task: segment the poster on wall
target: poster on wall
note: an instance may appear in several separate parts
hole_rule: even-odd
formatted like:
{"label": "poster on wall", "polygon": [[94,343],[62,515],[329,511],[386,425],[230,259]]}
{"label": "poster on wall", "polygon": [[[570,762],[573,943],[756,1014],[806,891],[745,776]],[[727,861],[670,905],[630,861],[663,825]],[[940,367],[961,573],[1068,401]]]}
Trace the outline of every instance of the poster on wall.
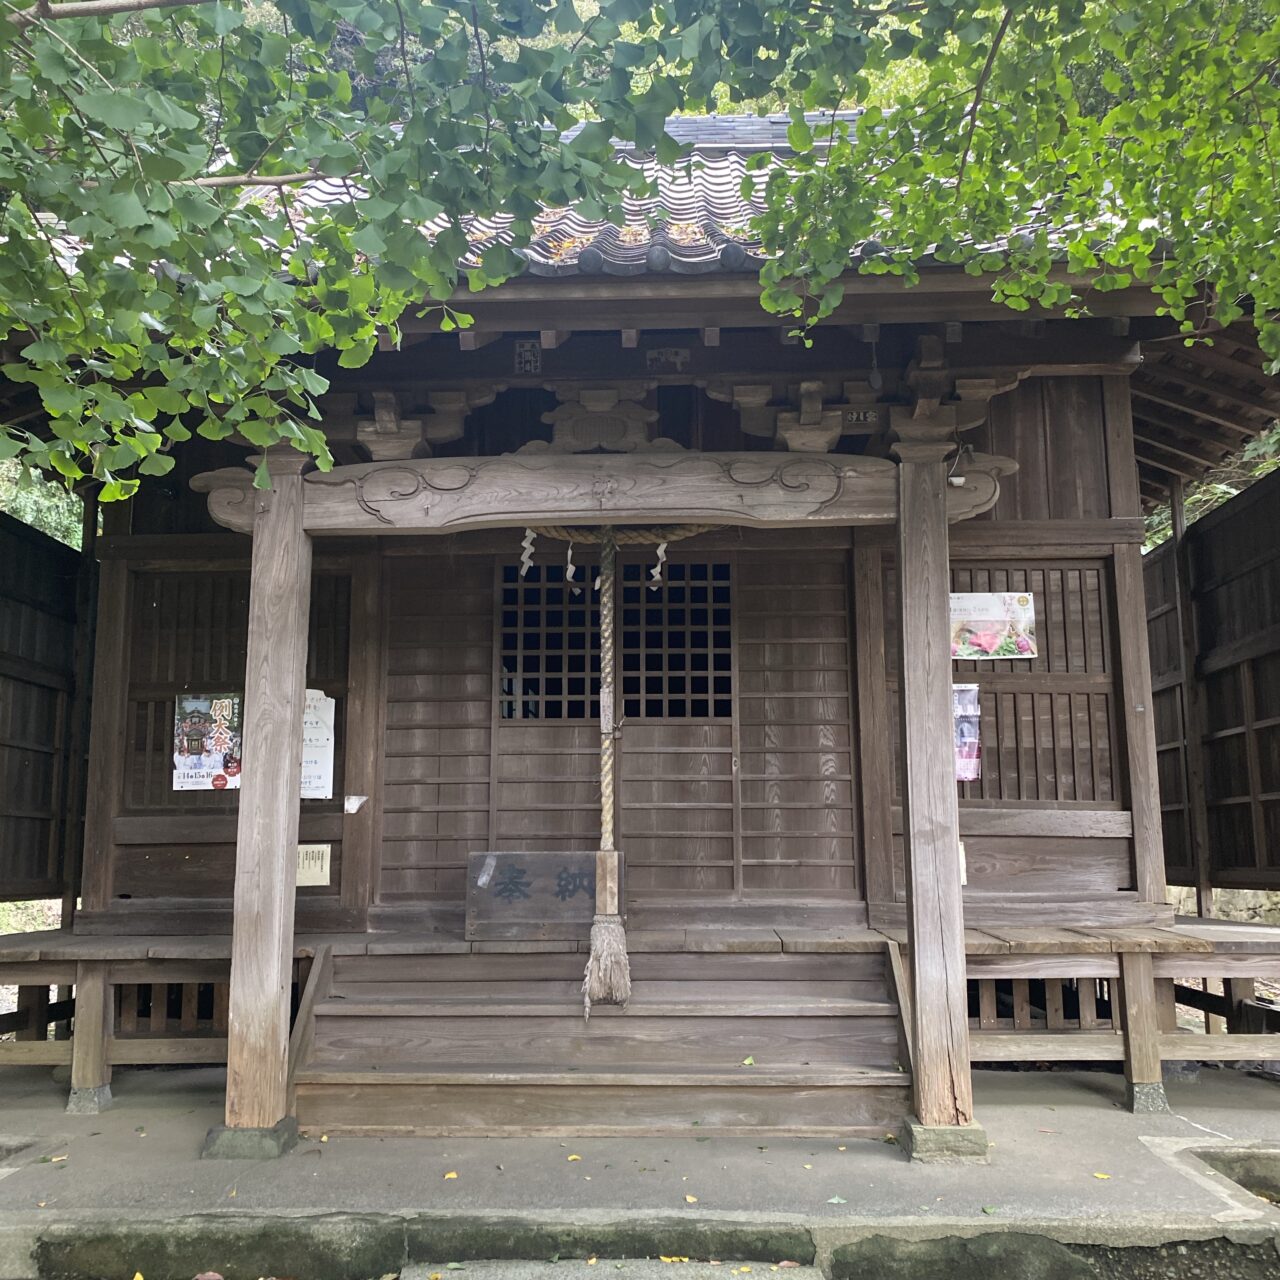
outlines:
{"label": "poster on wall", "polygon": [[951,653],[953,659],[980,660],[1034,659],[1037,655],[1034,597],[1026,592],[1002,593],[951,593],[950,598]]}
{"label": "poster on wall", "polygon": [[956,779],[961,782],[979,781],[981,774],[981,752],[979,686],[975,684],[955,684],[953,688],[953,712]]}
{"label": "poster on wall", "polygon": [[173,767],[173,789],[177,791],[240,789],[242,733],[241,699],[239,694],[182,694],[175,699]]}
{"label": "poster on wall", "polygon": [[305,692],[303,723],[303,747],[300,797],[304,799],[330,799],[333,795],[333,777],[336,701],[321,691],[309,689]]}

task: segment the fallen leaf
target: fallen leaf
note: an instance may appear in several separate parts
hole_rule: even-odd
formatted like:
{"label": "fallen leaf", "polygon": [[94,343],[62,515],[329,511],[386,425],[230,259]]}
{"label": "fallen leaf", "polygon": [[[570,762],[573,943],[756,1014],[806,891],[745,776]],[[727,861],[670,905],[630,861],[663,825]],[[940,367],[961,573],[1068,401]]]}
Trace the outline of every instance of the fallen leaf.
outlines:
{"label": "fallen leaf", "polygon": [[593,1255],[589,1257],[586,1261],[588,1265],[596,1265],[598,1261],[597,1257]]}
{"label": "fallen leaf", "polygon": [[329,1139],[327,1134],[322,1134],[319,1140],[322,1143],[327,1143]]}
{"label": "fallen leaf", "polygon": [[1101,1180],[1109,1180],[1112,1176],[1110,1174],[1103,1172],[1093,1172],[1093,1178]]}
{"label": "fallen leaf", "polygon": [[781,1260],[778,1265],[780,1269],[785,1269],[798,1268],[801,1264],[793,1260]]}
{"label": "fallen leaf", "polygon": [[1038,1133],[1047,1134],[1058,1134],[1060,1131],[1049,1129],[1041,1128],[1037,1130]]}
{"label": "fallen leaf", "polygon": [[847,1204],[847,1200],[839,1195],[835,1195],[827,1201],[828,1204],[839,1205]]}
{"label": "fallen leaf", "polygon": [[748,1066],[755,1066],[755,1061],[753,1056],[750,1055],[743,1059],[741,1065]]}
{"label": "fallen leaf", "polygon": [[576,1162],[581,1161],[581,1156],[576,1154],[572,1154],[567,1157],[567,1162]]}
{"label": "fallen leaf", "polygon": [[50,1158],[50,1163],[58,1163],[68,1159],[68,1154],[58,1154],[60,1155],[55,1155]]}
{"label": "fallen leaf", "polygon": [[898,1141],[896,1135],[889,1133],[884,1135],[882,1141],[886,1144],[896,1145]]}
{"label": "fallen leaf", "polygon": [[813,1168],[812,1164],[805,1163],[802,1167],[806,1170],[810,1170]]}
{"label": "fallen leaf", "polygon": [[698,1203],[698,1197],[688,1194],[686,1194],[684,1198],[686,1203],[691,1204]]}
{"label": "fallen leaf", "polygon": [[228,1194],[229,1198],[233,1198],[237,1196],[237,1187],[233,1186],[230,1190]]}
{"label": "fallen leaf", "polygon": [[446,1264],[446,1270],[453,1271],[459,1271],[465,1269],[464,1265],[458,1262],[451,1262]]}
{"label": "fallen leaf", "polygon": [[994,1215],[997,1211],[997,1207],[988,1205],[989,1206],[982,1206],[981,1212],[986,1215]]}
{"label": "fallen leaf", "polygon": [[838,1152],[844,1152],[847,1150],[847,1146],[841,1145],[836,1148]]}
{"label": "fallen leaf", "polygon": [[448,1171],[443,1176],[443,1180],[456,1180],[459,1174],[455,1171]]}
{"label": "fallen leaf", "polygon": [[429,1280],[443,1280],[443,1276],[441,1272],[437,1272],[433,1273],[430,1273]]}

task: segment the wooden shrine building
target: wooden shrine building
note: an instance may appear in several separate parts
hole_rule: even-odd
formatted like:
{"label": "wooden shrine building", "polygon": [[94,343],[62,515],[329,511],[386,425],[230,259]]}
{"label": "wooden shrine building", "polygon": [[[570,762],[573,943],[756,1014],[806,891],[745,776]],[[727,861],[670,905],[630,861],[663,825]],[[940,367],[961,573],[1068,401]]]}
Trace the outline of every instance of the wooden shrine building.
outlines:
{"label": "wooden shrine building", "polygon": [[[1163,1058],[1276,1058],[1274,1033],[1186,1038],[1172,1020],[1177,981],[1280,974],[1280,936],[1174,920],[1166,895],[1142,564],[1143,508],[1268,425],[1280,401],[1244,326],[1186,348],[1144,289],[1097,294],[1090,319],[1020,318],[992,303],[990,281],[925,262],[919,285],[850,272],[843,302],[806,345],[758,305],[757,258],[739,188],[749,151],[780,147],[786,121],[673,121],[699,149],[701,167],[661,174],[663,220],[638,205],[622,229],[548,211],[521,278],[464,300],[475,325],[448,336],[423,323],[354,372],[321,362],[333,385],[322,406],[336,466],[323,473],[290,449],[268,452],[269,490],[254,489],[246,448],[197,440],[176,448],[176,470],[103,514],[83,856],[25,876],[80,900],[64,931],[3,941],[0,976],[26,992],[4,1061],[71,1061],[73,1107],[102,1105],[114,1063],[227,1061],[227,1133],[272,1141],[290,1128],[436,1133],[761,1132],[880,1134],[908,1118],[915,1153],[986,1156],[972,1106],[971,1061],[1122,1061],[1136,1107],[1161,1107]],[[633,987],[630,1004],[583,1012],[580,992],[601,839],[601,727],[612,745],[611,806]],[[602,617],[600,547],[617,543],[612,606]],[[615,657],[602,695],[601,631]],[[476,253],[503,227],[473,226]],[[71,1040],[46,1036],[75,1012]]]}

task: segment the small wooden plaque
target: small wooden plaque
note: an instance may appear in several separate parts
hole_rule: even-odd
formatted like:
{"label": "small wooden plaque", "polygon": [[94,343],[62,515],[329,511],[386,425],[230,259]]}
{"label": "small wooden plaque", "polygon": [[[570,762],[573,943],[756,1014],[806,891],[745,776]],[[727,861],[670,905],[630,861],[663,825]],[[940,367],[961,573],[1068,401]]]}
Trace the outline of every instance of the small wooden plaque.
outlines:
{"label": "small wooden plaque", "polygon": [[[468,855],[465,932],[468,940],[587,940],[595,911],[597,851],[565,852],[473,852]],[[620,878],[624,865],[619,853]]]}

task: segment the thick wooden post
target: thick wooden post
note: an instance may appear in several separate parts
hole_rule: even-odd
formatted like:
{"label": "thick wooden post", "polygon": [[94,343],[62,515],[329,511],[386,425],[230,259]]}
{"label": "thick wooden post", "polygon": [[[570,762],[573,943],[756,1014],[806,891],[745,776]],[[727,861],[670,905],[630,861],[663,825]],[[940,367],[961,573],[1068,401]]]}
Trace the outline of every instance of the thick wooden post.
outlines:
{"label": "thick wooden post", "polygon": [[72,1043],[71,1088],[66,1110],[72,1114],[97,1114],[111,1105],[111,1079],[110,1044],[113,1032],[113,989],[109,981],[109,962],[102,960],[80,961],[76,967],[74,1021]]}
{"label": "thick wooden post", "polygon": [[230,988],[225,1129],[211,1131],[204,1154],[238,1158],[278,1155],[292,1143],[294,1128],[287,1116],[287,1070],[301,769],[303,711],[312,549],[302,524],[302,469],[309,460],[289,448],[268,454],[271,490],[256,491],[243,726],[243,764],[238,821]]}
{"label": "thick wooden post", "polygon": [[1164,1112],[1169,1110],[1164,1090],[1159,1045],[1159,1009],[1153,970],[1153,961],[1150,952],[1125,952],[1120,955],[1120,1001],[1123,1025],[1128,1106],[1135,1112]]}
{"label": "thick wooden post", "polygon": [[[946,502],[949,457],[955,447],[955,407],[940,405],[916,417],[910,408],[892,408],[892,425],[899,442],[892,447],[899,464],[898,560],[903,748],[903,823],[906,853],[908,934],[913,978],[913,1083],[917,1126],[907,1129],[913,1154],[986,1159],[986,1137],[973,1122],[957,796],[954,765],[949,610],[949,559]],[[952,1126],[952,1136],[937,1132]]]}

